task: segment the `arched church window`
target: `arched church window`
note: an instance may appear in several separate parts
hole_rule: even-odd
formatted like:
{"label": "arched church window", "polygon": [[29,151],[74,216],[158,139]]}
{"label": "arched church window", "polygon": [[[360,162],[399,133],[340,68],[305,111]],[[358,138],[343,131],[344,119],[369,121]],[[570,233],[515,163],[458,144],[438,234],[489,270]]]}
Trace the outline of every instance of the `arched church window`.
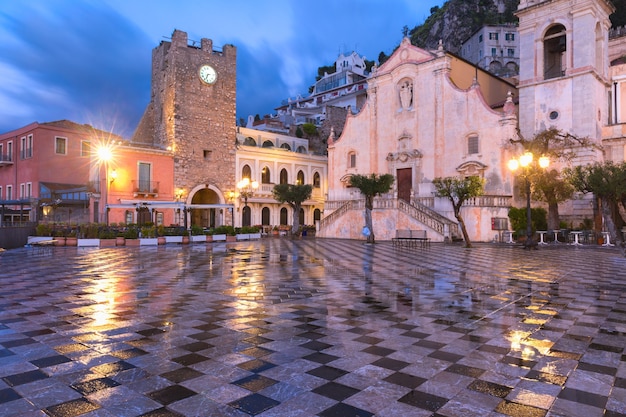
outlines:
{"label": "arched church window", "polygon": [[263,168],[261,172],[261,182],[264,184],[269,184],[270,182],[270,170],[267,166]]}
{"label": "arched church window", "polygon": [[318,172],[315,172],[313,176],[313,187],[316,188],[320,188],[320,182],[321,184],[320,175]]}
{"label": "arched church window", "polygon": [[283,168],[280,172],[280,184],[288,184],[288,175],[287,170]]}
{"label": "arched church window", "polygon": [[348,168],[355,168],[356,166],[356,153],[353,151],[352,151],[348,153],[348,159],[347,164],[348,162]]}
{"label": "arched church window", "polygon": [[296,184],[301,185],[305,183],[305,179],[303,171],[299,170],[297,174]]}
{"label": "arched church window", "polygon": [[567,49],[566,32],[564,25],[557,24],[548,29],[544,37],[543,43],[544,51],[544,79],[556,78],[565,75],[565,53]]}
{"label": "arched church window", "polygon": [[251,179],[251,170],[250,166],[246,164],[246,165],[243,166],[242,171],[242,178],[246,178]]}

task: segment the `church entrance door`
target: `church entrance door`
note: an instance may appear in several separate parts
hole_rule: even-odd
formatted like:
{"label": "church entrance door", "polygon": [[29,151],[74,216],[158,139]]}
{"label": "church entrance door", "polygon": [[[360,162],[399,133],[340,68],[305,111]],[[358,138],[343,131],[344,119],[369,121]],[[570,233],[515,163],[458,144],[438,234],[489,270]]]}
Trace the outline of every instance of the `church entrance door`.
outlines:
{"label": "church entrance door", "polygon": [[406,202],[410,202],[412,186],[412,168],[404,168],[402,169],[397,169],[397,180],[398,198],[405,200]]}

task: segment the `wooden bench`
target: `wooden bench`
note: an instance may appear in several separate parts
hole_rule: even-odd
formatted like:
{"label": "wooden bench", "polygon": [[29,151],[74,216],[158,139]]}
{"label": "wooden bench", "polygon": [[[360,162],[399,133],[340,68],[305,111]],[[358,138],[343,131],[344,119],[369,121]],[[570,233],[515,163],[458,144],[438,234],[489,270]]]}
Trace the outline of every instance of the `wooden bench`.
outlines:
{"label": "wooden bench", "polygon": [[400,246],[415,247],[419,244],[422,248],[430,245],[430,238],[427,237],[427,230],[417,230],[401,229],[396,231],[396,237],[391,239],[394,246]]}

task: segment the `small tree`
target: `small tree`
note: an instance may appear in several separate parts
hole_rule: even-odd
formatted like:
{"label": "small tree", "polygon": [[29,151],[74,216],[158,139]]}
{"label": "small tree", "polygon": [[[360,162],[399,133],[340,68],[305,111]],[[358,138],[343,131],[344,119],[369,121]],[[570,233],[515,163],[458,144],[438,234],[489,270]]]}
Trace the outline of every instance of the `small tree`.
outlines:
{"label": "small tree", "polygon": [[593,193],[600,202],[604,223],[613,240],[622,243],[622,237],[618,230],[624,223],[619,212],[618,202],[623,201],[626,196],[626,163],[619,164],[615,164],[611,162],[605,162],[582,166],[577,166],[571,169],[565,169],[565,174],[568,179],[578,191],[585,193]]}
{"label": "small tree", "polygon": [[395,179],[392,174],[386,174],[378,175],[374,173],[368,175],[354,175],[350,177],[350,185],[353,187],[358,188],[365,198],[365,222],[369,234],[367,234],[367,243],[375,243],[375,239],[372,218],[373,203],[374,197],[388,192],[391,188]]}
{"label": "small tree", "polygon": [[460,210],[464,202],[471,198],[479,196],[483,194],[484,180],[475,176],[465,177],[467,178],[455,177],[440,177],[432,179],[435,187],[437,196],[448,198],[453,207],[455,217],[459,222],[464,239],[466,243],[466,247],[471,247],[471,243],[467,232],[464,220],[461,215]]}
{"label": "small tree", "polygon": [[287,203],[292,207],[293,213],[292,235],[299,235],[300,231],[300,221],[299,216],[302,203],[311,197],[313,186],[309,184],[276,184],[272,190],[273,196],[279,203]]}

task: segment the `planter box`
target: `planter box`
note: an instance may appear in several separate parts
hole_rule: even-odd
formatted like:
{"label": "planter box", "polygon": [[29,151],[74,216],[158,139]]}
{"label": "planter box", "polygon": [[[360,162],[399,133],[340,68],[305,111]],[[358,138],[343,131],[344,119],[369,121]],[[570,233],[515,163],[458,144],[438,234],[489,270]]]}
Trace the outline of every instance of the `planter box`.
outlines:
{"label": "planter box", "polygon": [[245,240],[249,240],[250,238],[250,234],[237,234],[236,236],[236,240],[238,241]]}
{"label": "planter box", "polygon": [[253,233],[249,234],[249,239],[261,239],[262,234],[260,232],[258,233]]}
{"label": "planter box", "polygon": [[129,247],[136,247],[140,246],[140,239],[132,239],[126,238],[125,241],[125,246]]}
{"label": "planter box", "polygon": [[182,243],[182,240],[183,236],[165,236],[166,243]]}
{"label": "planter box", "polygon": [[192,235],[191,238],[191,242],[194,243],[206,243],[207,241],[207,236],[205,235]]}
{"label": "planter box", "polygon": [[233,242],[237,241],[237,236],[233,236],[227,235],[226,238],[226,242]]}
{"label": "planter box", "polygon": [[28,236],[27,239],[27,244],[30,245],[40,242],[47,241],[51,241],[56,240],[56,238],[48,236]]}
{"label": "planter box", "polygon": [[139,245],[142,246],[154,246],[158,245],[158,238],[140,238],[139,241],[140,242]]}
{"label": "planter box", "polygon": [[[96,238],[81,238],[77,239],[77,246],[80,247],[99,247],[100,245],[100,239]],[[66,241],[67,243],[67,238]]]}
{"label": "planter box", "polygon": [[119,235],[116,239],[116,246],[125,246],[125,238],[120,236]]}
{"label": "planter box", "polygon": [[115,247],[116,245],[116,239],[114,238],[110,239],[100,239],[100,242],[99,246],[102,247]]}
{"label": "planter box", "polygon": [[227,235],[223,234],[212,235],[213,241],[226,241],[226,236]]}

